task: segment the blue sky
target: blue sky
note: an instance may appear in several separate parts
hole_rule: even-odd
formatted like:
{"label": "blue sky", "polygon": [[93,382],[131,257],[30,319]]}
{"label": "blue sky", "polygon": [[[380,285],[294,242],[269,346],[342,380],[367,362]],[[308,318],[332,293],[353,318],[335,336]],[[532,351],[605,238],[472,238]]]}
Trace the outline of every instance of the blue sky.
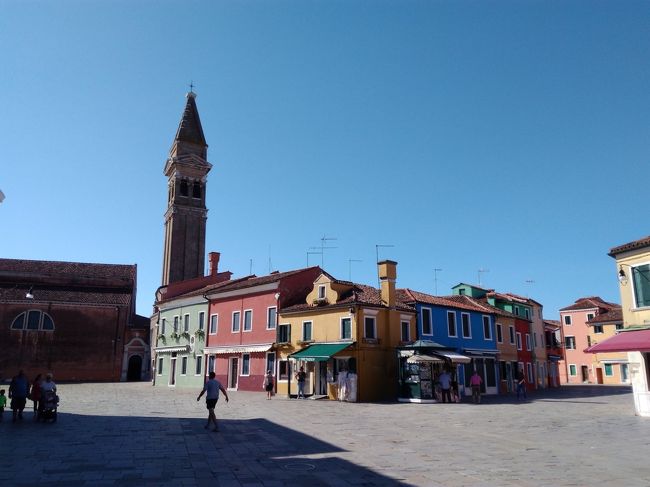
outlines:
{"label": "blue sky", "polygon": [[[650,234],[647,222],[650,137],[650,43],[648,27],[650,3],[619,1],[295,1],[223,1],[120,1],[0,2],[0,148],[0,189],[7,195],[0,207],[0,256],[10,258],[138,264],[138,313],[148,315],[161,277],[166,181],[162,171],[185,103],[184,95],[193,79],[212,168],[207,186],[208,224],[206,249],[222,252],[221,268],[242,277],[251,269],[260,276],[271,268],[285,270],[306,266],[308,247],[321,245],[321,236],[336,237],[323,257],[325,270],[340,278],[352,277],[357,282],[376,284],[376,244],[394,245],[379,249],[379,257],[398,260],[398,286],[434,292],[434,268],[438,268],[438,294],[447,294],[457,282],[478,283],[477,269],[490,269],[480,277],[484,286],[531,296],[545,305],[545,317],[557,319],[557,310],[588,294],[619,302],[614,260],[606,255],[609,248]],[[310,255],[309,264],[320,264],[320,255]]]}

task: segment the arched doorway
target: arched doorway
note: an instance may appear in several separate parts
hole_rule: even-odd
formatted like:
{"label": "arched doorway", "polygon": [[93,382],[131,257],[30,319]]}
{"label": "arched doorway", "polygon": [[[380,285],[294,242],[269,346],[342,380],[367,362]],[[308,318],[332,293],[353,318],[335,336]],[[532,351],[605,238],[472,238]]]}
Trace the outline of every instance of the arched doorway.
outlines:
{"label": "arched doorway", "polygon": [[133,355],[129,358],[127,376],[127,381],[141,381],[142,365],[142,357],[139,355]]}

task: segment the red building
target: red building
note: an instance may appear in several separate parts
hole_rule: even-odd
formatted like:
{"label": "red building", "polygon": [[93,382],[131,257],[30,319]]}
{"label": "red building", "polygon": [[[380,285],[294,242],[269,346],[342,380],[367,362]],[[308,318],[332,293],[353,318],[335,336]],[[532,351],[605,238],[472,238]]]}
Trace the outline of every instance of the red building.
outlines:
{"label": "red building", "polygon": [[527,390],[534,390],[536,382],[534,372],[533,346],[532,337],[530,332],[531,328],[531,321],[522,317],[517,316],[515,319],[515,327],[518,365],[519,371],[523,372],[525,377]]}
{"label": "red building", "polygon": [[204,352],[207,356],[208,372],[215,371],[218,379],[231,390],[262,391],[262,384],[265,373],[269,370],[276,375],[277,355],[274,347],[277,340],[277,316],[280,309],[304,301],[313,287],[313,283],[322,271],[318,266],[281,273],[277,272],[266,276],[249,278],[218,286],[208,286],[200,291],[209,301],[209,309],[207,341]]}

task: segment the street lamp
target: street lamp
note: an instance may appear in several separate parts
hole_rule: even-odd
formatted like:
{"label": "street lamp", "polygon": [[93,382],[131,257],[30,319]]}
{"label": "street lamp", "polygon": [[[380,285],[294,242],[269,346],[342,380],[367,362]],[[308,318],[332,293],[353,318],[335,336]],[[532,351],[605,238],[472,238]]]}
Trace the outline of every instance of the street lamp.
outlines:
{"label": "street lamp", "polygon": [[33,287],[34,286],[30,287],[25,296],[26,299],[33,300],[34,298],[34,296],[32,292],[33,291]]}
{"label": "street lamp", "polygon": [[626,285],[628,281],[627,275],[623,269],[622,264],[620,267],[619,265],[618,279],[621,284],[622,285]]}

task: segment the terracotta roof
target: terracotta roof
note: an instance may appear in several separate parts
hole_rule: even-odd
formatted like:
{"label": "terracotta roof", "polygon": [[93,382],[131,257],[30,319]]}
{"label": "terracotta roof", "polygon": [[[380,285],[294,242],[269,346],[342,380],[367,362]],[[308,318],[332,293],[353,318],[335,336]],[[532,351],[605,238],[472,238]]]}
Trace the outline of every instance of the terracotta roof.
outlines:
{"label": "terracotta roof", "polygon": [[650,236],[647,236],[638,240],[621,245],[613,248],[609,251],[608,255],[612,257],[624,252],[643,248],[650,247]]}
{"label": "terracotta roof", "polygon": [[[248,276],[244,278],[227,282],[222,286],[217,286],[219,292],[233,291],[234,290],[263,285],[279,281],[287,277],[307,271],[315,269],[321,269],[317,266],[314,266],[305,268],[283,272],[278,272],[263,276],[258,277],[254,275]],[[206,293],[208,293],[216,288],[209,286],[204,288]]]}
{"label": "terracotta roof", "polygon": [[195,100],[196,95],[193,93],[188,93],[186,105],[174,140],[187,142],[203,146],[207,146],[207,144],[203,132]]}
{"label": "terracotta roof", "polygon": [[621,306],[615,303],[610,303],[605,301],[601,298],[597,296],[592,296],[588,297],[583,297],[576,300],[574,304],[560,309],[560,311],[570,311],[588,309],[597,308],[601,308],[606,310],[619,307]]}
{"label": "terracotta roof", "polygon": [[412,303],[416,302],[435,305],[485,313],[499,314],[503,311],[497,309],[486,303],[483,303],[476,299],[465,295],[435,296],[412,290],[408,289],[399,289],[398,292],[401,300],[407,303]]}
{"label": "terracotta roof", "polygon": [[544,319],[543,321],[544,325],[548,325],[554,327],[560,327],[561,325],[560,321],[556,320]]}
{"label": "terracotta roof", "polygon": [[131,282],[136,279],[137,269],[135,265],[104,264],[57,261],[45,261],[14,259],[0,259],[0,280],[11,277],[12,279],[23,278],[27,280],[31,277],[41,276],[46,277],[64,277],[82,279],[103,280]]}
{"label": "terracotta roof", "polygon": [[587,322],[587,325],[594,325],[614,323],[623,323],[623,315],[621,307],[616,307],[608,310],[603,313],[600,313],[593,318]]}

